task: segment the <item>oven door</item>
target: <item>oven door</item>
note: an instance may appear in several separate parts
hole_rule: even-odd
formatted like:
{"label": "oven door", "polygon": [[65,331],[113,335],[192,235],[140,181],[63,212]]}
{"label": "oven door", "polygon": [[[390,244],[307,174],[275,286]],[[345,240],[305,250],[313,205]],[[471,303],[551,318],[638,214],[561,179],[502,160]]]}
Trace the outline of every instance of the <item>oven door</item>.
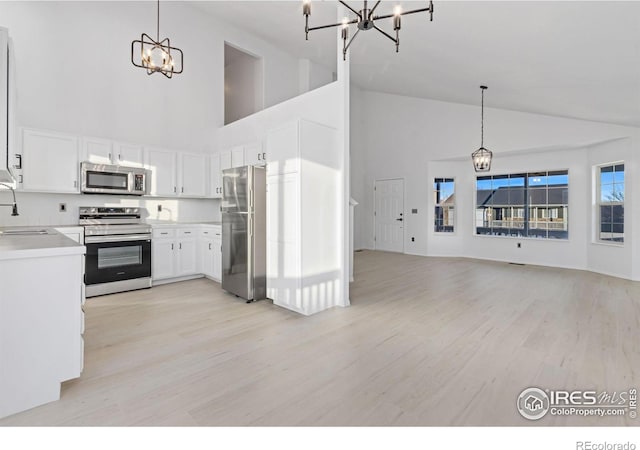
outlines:
{"label": "oven door", "polygon": [[151,277],[151,238],[146,238],[123,236],[87,237],[85,243],[86,247],[85,282],[88,285]]}

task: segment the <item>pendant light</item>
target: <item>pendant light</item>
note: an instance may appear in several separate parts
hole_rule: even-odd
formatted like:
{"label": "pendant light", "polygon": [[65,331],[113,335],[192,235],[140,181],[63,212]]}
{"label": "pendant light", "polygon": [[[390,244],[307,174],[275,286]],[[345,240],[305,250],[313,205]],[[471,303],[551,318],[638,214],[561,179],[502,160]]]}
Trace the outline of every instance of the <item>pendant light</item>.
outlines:
{"label": "pendant light", "polygon": [[[179,48],[171,47],[169,37],[161,41],[159,37],[160,9],[160,1],[157,0],[157,29],[156,40],[152,39],[148,34],[142,33],[140,40],[134,40],[131,45],[131,60],[134,66],[145,69],[148,75],[155,73],[160,73],[171,79],[173,75],[182,73],[183,69],[183,53]],[[139,47],[139,51],[136,51],[136,47]],[[139,55],[136,59],[136,53]]]}
{"label": "pendant light", "polygon": [[492,152],[484,147],[483,141],[484,137],[484,92],[487,88],[487,86],[480,86],[482,94],[481,107],[481,145],[479,149],[472,153],[472,159],[474,166],[475,172],[486,172],[490,171],[492,159]]}

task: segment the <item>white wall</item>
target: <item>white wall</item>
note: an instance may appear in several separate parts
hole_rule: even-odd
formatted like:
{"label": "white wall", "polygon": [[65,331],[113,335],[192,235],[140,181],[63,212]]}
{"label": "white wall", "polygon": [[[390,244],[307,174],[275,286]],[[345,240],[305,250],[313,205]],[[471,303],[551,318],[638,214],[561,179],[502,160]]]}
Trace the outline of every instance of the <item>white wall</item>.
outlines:
{"label": "white wall", "polygon": [[[105,195],[55,194],[48,194],[17,192],[16,196],[20,215],[16,217],[10,215],[11,209],[7,207],[0,208],[0,226],[77,225],[78,221],[78,208],[82,206],[121,206],[146,208],[144,218],[153,220],[190,221],[220,221],[219,200],[197,199],[165,199],[145,197],[125,197]],[[9,191],[0,191],[0,203],[8,202],[12,199]],[[59,203],[66,203],[67,212],[59,212]],[[157,212],[157,205],[162,205],[162,212]]]}
{"label": "white wall", "polygon": [[155,2],[0,2],[0,26],[8,27],[15,44],[18,100],[18,121],[20,125],[193,151],[214,150],[216,130],[224,124],[224,40],[264,58],[265,106],[270,106],[298,95],[298,61],[265,41],[223,23],[184,2],[161,2],[161,37],[169,37],[172,44],[184,50],[184,72],[170,80],[159,74],[149,75],[131,64],[131,40],[139,39],[142,31],[155,36]]}
{"label": "white wall", "polygon": [[[470,161],[470,153],[479,147],[480,107],[357,90],[353,89],[354,115],[360,110],[359,117],[352,117],[352,122],[362,120],[361,132],[352,135],[352,190],[364,195],[356,209],[356,248],[373,248],[373,187],[376,179],[405,178],[405,252],[413,254],[463,256],[601,270],[606,266],[618,276],[640,278],[637,261],[631,259],[632,249],[637,247],[638,227],[633,200],[627,198],[625,217],[627,233],[624,250],[614,247],[591,244],[590,220],[591,210],[591,165],[624,158],[628,163],[628,178],[632,179],[637,172],[634,156],[640,141],[639,129],[614,125],[485,108],[485,145],[495,153],[491,174],[566,168],[570,168],[570,242],[542,242],[526,240],[520,252],[516,252],[515,242],[509,238],[473,236],[472,219],[475,174]],[[432,180],[434,176],[456,176],[456,193],[458,214],[458,232],[453,236],[434,236],[432,221]],[[597,142],[629,137],[603,146],[593,146]],[[410,214],[412,208],[418,208],[418,214]],[[565,150],[543,151],[552,147]]]}

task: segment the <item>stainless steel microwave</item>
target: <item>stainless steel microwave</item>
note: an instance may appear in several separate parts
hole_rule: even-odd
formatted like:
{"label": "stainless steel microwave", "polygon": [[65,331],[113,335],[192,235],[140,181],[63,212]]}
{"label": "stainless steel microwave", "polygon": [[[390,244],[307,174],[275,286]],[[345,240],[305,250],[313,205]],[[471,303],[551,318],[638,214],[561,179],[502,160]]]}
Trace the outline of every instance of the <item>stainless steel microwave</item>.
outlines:
{"label": "stainless steel microwave", "polygon": [[149,176],[150,172],[142,168],[128,167],[112,165],[95,164],[88,162],[83,162],[81,165],[81,193],[100,194],[139,195],[140,196],[148,194],[150,181]]}

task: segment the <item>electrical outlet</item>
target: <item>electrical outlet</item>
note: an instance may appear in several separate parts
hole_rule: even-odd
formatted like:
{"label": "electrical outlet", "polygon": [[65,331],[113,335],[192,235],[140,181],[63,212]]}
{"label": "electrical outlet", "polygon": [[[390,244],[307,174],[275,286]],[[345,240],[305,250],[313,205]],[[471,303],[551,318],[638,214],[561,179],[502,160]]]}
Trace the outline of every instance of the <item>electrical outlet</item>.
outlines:
{"label": "electrical outlet", "polygon": [[521,244],[519,241],[517,244],[517,248],[521,248]]}
{"label": "electrical outlet", "polygon": [[162,211],[162,206],[163,205],[159,204],[157,206],[157,211],[160,212]]}
{"label": "electrical outlet", "polygon": [[59,212],[67,212],[67,208],[66,203],[60,203],[59,206]]}

